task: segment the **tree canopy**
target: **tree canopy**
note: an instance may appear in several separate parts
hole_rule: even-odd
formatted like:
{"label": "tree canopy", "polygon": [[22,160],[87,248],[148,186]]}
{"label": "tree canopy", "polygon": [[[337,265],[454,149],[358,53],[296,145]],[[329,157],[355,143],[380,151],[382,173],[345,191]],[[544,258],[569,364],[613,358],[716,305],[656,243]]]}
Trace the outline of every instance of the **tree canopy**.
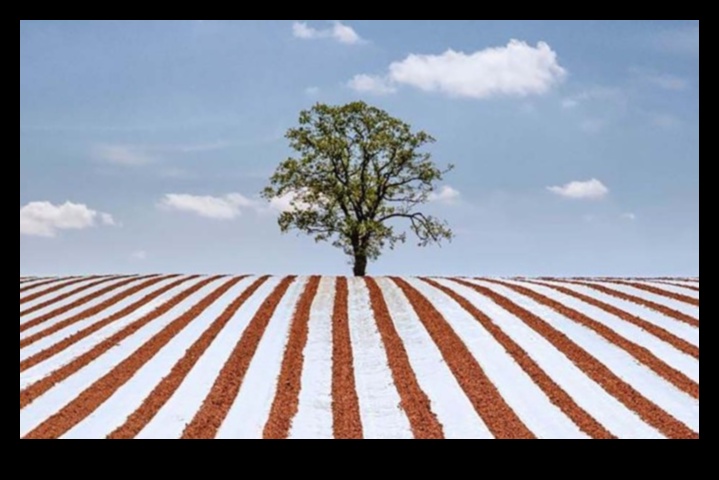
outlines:
{"label": "tree canopy", "polygon": [[385,247],[393,248],[407,239],[407,233],[399,227],[403,219],[417,238],[420,247],[452,239],[454,235],[446,223],[416,209],[428,201],[437,184],[453,166],[441,169],[435,165],[429,153],[422,151],[423,147],[434,142],[434,138],[423,131],[413,132],[410,125],[380,109],[359,101],[340,106],[319,104],[300,113],[299,126],[288,130],[286,136],[297,155],[286,160],[279,165],[262,194],[268,200],[283,199],[288,204],[278,221],[283,233],[294,229],[312,236],[317,241],[330,241],[353,259],[355,276],[365,276],[368,261],[378,258]]}

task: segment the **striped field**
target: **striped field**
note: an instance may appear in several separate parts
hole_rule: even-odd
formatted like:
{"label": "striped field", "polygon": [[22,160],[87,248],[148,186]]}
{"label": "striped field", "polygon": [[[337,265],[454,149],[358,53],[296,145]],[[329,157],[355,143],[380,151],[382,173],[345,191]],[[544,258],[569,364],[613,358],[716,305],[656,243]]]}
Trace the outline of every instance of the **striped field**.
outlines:
{"label": "striped field", "polygon": [[20,437],[30,439],[287,438],[699,438],[699,278],[579,279],[365,278],[148,275],[57,278],[20,277]]}

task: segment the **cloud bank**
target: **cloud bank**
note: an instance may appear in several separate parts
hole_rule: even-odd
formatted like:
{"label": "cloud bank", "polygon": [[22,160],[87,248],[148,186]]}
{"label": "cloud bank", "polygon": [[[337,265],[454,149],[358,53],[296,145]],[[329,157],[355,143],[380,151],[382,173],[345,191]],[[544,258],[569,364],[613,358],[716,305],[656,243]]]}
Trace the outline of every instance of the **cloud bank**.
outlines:
{"label": "cloud bank", "polygon": [[324,29],[319,29],[311,27],[306,22],[294,22],[292,29],[294,37],[306,40],[317,39],[332,39],[342,44],[353,45],[365,42],[356,32],[354,29],[338,21],[333,21],[331,27]]}
{"label": "cloud bank", "polygon": [[547,187],[547,190],[560,196],[571,199],[599,199],[603,198],[609,193],[609,189],[600,181],[596,179],[592,179],[587,181],[572,181],[563,186],[553,186]]}
{"label": "cloud bank", "polygon": [[357,75],[348,83],[349,87],[360,92],[383,94],[393,93],[400,86],[409,86],[425,92],[440,93],[450,97],[461,98],[484,99],[501,96],[516,97],[525,97],[531,95],[542,95],[561,82],[566,77],[567,71],[558,64],[557,55],[546,42],[540,42],[534,47],[525,42],[513,39],[505,46],[488,48],[468,54],[451,50],[439,55],[410,54],[405,59],[391,64],[386,75]]}
{"label": "cloud bank", "polygon": [[110,214],[95,211],[82,204],[67,202],[62,205],[55,205],[49,202],[32,202],[20,208],[20,235],[51,238],[56,236],[59,230],[81,230],[93,227],[97,225],[116,226],[118,225]]}

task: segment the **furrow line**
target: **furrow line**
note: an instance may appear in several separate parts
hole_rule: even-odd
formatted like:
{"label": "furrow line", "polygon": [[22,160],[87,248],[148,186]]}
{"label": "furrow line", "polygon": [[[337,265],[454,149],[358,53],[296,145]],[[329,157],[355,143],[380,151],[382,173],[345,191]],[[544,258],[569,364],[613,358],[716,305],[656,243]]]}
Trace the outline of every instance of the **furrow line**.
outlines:
{"label": "furrow line", "polygon": [[374,279],[365,278],[365,282],[368,288],[374,317],[386,351],[395,386],[400,396],[402,409],[406,412],[414,437],[418,439],[444,439],[443,428],[432,409],[430,400],[420,386],[410,362],[407,352],[394,324],[381,290]]}
{"label": "furrow line", "polygon": [[215,438],[238,395],[249,366],[275,310],[290,286],[297,277],[285,277],[266,300],[245,331],[216,380],[210,393],[193,419],[183,432],[182,439],[210,439]]}
{"label": "furrow line", "polygon": [[[43,339],[68,327],[102,312],[133,295],[169,278],[173,278],[173,275],[168,277],[154,277],[139,284],[125,290],[104,302],[83,311],[34,334],[25,337],[20,340],[20,348],[21,350]],[[21,333],[31,328],[36,327],[48,321],[57,316],[68,312],[91,301],[91,297],[78,300],[77,305],[72,309],[70,305],[61,308],[21,326]],[[92,297],[97,297],[105,295],[130,284],[144,279],[141,277],[124,281],[95,293]]]}
{"label": "furrow line", "polygon": [[27,439],[57,439],[77,425],[94,412],[131,378],[164,347],[187,326],[240,281],[241,277],[236,277],[227,281],[190,309],[168,325],[140,348],[57,413],[51,416],[40,425],[24,437]]}
{"label": "furrow line", "polygon": [[334,439],[363,439],[363,431],[353,363],[353,351],[350,332],[348,308],[348,302],[349,292],[347,279],[343,277],[337,279],[335,301],[332,322],[333,358],[332,396],[333,422]]}
{"label": "furrow line", "polygon": [[549,283],[534,281],[527,282],[550,288],[554,290],[582,301],[600,309],[642,329],[671,345],[678,350],[699,360],[699,348],[671,333],[663,328],[618,308],[586,295],[580,293],[559,285]]}
{"label": "furrow line", "polygon": [[699,293],[701,288],[690,285],[677,283],[668,281],[658,280],[654,282],[660,284],[692,291],[698,293]]}
{"label": "furrow line", "polygon": [[697,399],[699,398],[699,385],[682,373],[664,362],[646,348],[624,338],[611,329],[599,322],[579,312],[541,294],[522,286],[501,281],[484,279],[484,281],[505,287],[529,298],[540,304],[548,307],[563,316],[595,332],[611,343],[621,348],[661,377],[682,391]]}
{"label": "furrow line", "polygon": [[117,277],[110,277],[104,278],[98,281],[87,284],[41,303],[20,312],[20,318],[37,312],[44,309],[52,306],[58,303],[98,286],[115,280],[119,280],[124,278],[128,278],[128,276],[121,276]]}
{"label": "furrow line", "polygon": [[566,392],[529,356],[525,350],[519,345],[487,316],[465,298],[454,291],[428,278],[421,278],[424,282],[441,291],[451,298],[478,321],[511,356],[542,390],[554,405],[558,407],[584,432],[593,438],[602,439],[615,438],[604,426],[578,405],[570,395]]}
{"label": "furrow line", "polygon": [[56,277],[54,278],[44,279],[33,284],[25,287],[20,287],[20,294],[28,292],[33,290],[60,282],[77,282],[81,281],[86,280],[86,277]]}
{"label": "furrow line", "polygon": [[440,351],[465,393],[472,403],[476,411],[496,438],[531,439],[536,437],[509,406],[496,387],[490,380],[464,343],[442,315],[423,295],[401,278],[391,277],[392,281],[402,290]]}
{"label": "furrow line", "polygon": [[304,353],[306,347],[309,331],[309,323],[311,308],[318,291],[321,278],[317,276],[312,276],[309,281],[296,307],[293,318],[289,340],[286,346],[280,375],[277,385],[277,390],[268,421],[264,427],[263,438],[268,439],[284,439],[288,437],[292,422],[298,411],[301,380],[305,360]]}
{"label": "furrow line", "polygon": [[214,276],[206,279],[196,284],[174,297],[174,298],[100,343],[90,350],[37,382],[29,386],[20,392],[20,410],[26,407],[57,384],[68,378],[135,333],[154,320],[166,314],[188,297],[215,281],[224,277],[222,276]]}
{"label": "furrow line", "polygon": [[[81,298],[72,303],[56,309],[31,320],[20,325],[20,334],[45,323],[60,315],[67,313],[88,303],[94,299],[122,288],[136,282],[148,279],[155,282],[160,281],[163,277],[151,276],[146,277],[134,277],[122,281],[95,292],[91,295]],[[103,308],[97,311],[103,310],[117,302],[109,303],[110,301],[103,303]],[[119,295],[124,295],[125,291]],[[21,341],[21,349],[23,345]],[[82,315],[83,312],[78,315]]]}
{"label": "furrow line", "polygon": [[646,398],[607,367],[592,356],[564,334],[560,332],[536,315],[490,289],[459,279],[450,279],[456,283],[472,289],[490,299],[495,303],[520,319],[551,343],[576,365],[586,374],[626,406],[635,412],[646,422],[656,428],[666,436],[672,438],[698,438],[698,434]]}
{"label": "furrow line", "polygon": [[690,305],[699,307],[699,300],[688,296],[675,293],[664,289],[641,283],[618,280],[609,280],[607,283],[629,286],[634,288],[661,296],[667,298],[679,301]]}
{"label": "furrow line", "polygon": [[260,278],[247,288],[222,314],[187,351],[181,360],[177,362],[170,372],[145,400],[140,407],[127,419],[125,423],[108,436],[109,439],[131,439],[136,437],[152,420],[177,390],[195,365],[236,313],[259,288],[270,278],[266,276]]}
{"label": "furrow line", "polygon": [[[31,356],[20,362],[20,374],[66,350],[86,338],[108,326],[132,314],[159,297],[185,283],[200,278],[196,275],[180,279],[161,288],[147,295],[134,303],[110,316],[93,324],[82,330],[71,335],[50,347]],[[91,318],[91,314],[86,318]]]}
{"label": "furrow line", "polygon": [[611,288],[596,284],[582,281],[576,281],[556,279],[552,281],[563,283],[567,283],[584,286],[622,300],[628,301],[633,303],[653,310],[673,319],[689,325],[693,327],[699,327],[699,320],[693,317],[665,306],[641,298],[636,296],[627,294]]}

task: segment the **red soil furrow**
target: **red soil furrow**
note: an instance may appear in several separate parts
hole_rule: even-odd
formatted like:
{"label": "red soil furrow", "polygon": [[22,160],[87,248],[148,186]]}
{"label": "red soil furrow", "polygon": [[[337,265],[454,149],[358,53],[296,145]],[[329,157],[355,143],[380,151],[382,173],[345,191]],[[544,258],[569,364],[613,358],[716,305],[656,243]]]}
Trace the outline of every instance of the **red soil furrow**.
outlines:
{"label": "red soil furrow", "polygon": [[133,313],[167,292],[187,282],[198,278],[198,276],[189,276],[169,284],[147,295],[133,304],[118,312],[68,337],[46,349],[20,362],[20,371],[21,375],[25,371],[62,352],[84,339],[97,332],[109,325],[124,318]]}
{"label": "red soil furrow", "polygon": [[144,344],[137,350],[58,412],[47,419],[39,426],[26,435],[25,439],[57,439],[80,423],[94,412],[127,382],[195,319],[239,282],[241,278],[235,277],[225,282],[185,313],[181,315]]}
{"label": "red soil furrow", "polygon": [[30,278],[21,278],[20,281],[20,285],[27,284],[27,283],[39,280],[41,279],[32,278],[28,277]]}
{"label": "red soil furrow", "polygon": [[277,385],[277,390],[268,421],[264,427],[263,438],[268,439],[284,439],[288,437],[292,421],[297,413],[299,405],[299,397],[301,386],[301,378],[304,365],[304,350],[308,339],[311,308],[320,284],[320,277],[314,275],[309,281],[296,307],[294,314],[288,342],[286,346],[280,375]]}
{"label": "red soil furrow", "polygon": [[44,323],[58,316],[80,307],[103,295],[122,288],[132,283],[150,278],[158,282],[161,277],[154,275],[143,277],[132,277],[92,293],[91,295],[85,296],[71,303],[56,309],[20,325],[20,334],[28,330]]}
{"label": "red soil furrow", "polygon": [[199,282],[176,296],[172,299],[95,346],[94,348],[20,392],[20,410],[31,404],[34,400],[86,366],[153,321],[170,311],[187,298],[211,283],[224,276],[214,276]]}
{"label": "red soil furrow", "polygon": [[584,286],[616,298],[630,302],[650,309],[660,313],[666,316],[695,327],[699,328],[699,320],[693,317],[660,304],[635,296],[601,285],[580,281],[576,281],[556,279],[554,281]]}
{"label": "red soil furrow", "polygon": [[516,304],[505,297],[487,288],[457,279],[452,279],[452,281],[470,288],[483,295],[524,322],[548,341],[587,375],[606,391],[627,407],[638,414],[643,420],[669,438],[687,438],[696,439],[700,436],[685,425],[643,396],[604,365],[562,333],[534,314]]}
{"label": "red soil furrow", "polygon": [[619,280],[610,280],[606,282],[609,283],[620,285],[630,286],[634,288],[661,296],[667,298],[679,301],[690,305],[699,307],[699,300],[695,298],[690,297],[649,285]]}
{"label": "red soil furrow", "polygon": [[697,278],[688,278],[668,277],[657,277],[655,278],[649,279],[647,280],[652,280],[673,281],[684,281],[688,282],[699,283],[699,279]]}
{"label": "red soil furrow", "polygon": [[[20,306],[30,302],[51,294],[66,287],[91,280],[103,278],[106,282],[118,277],[112,277],[92,276],[90,277],[84,277],[78,278],[59,284],[54,284],[49,288],[43,290],[26,296],[20,299]],[[28,290],[35,288],[34,287],[28,287]]]}
{"label": "red soil furrow", "polygon": [[38,282],[32,285],[25,287],[20,287],[20,294],[25,293],[45,286],[54,284],[55,283],[71,281],[81,281],[82,279],[75,277],[63,277],[61,278],[52,278]]}
{"label": "red soil furrow", "polygon": [[243,334],[215,382],[208,396],[200,409],[183,433],[182,439],[211,439],[216,436],[239,393],[249,367],[267,327],[284,295],[297,277],[285,277],[267,298],[245,330]]}
{"label": "red soil furrow", "polygon": [[108,436],[109,439],[131,439],[136,437],[153,419],[175,393],[200,359],[237,312],[246,302],[270,277],[265,276],[257,280],[237,297],[217,319],[187,351],[181,360],[177,362],[169,373],[144,401],[140,407],[127,419],[125,423]]}
{"label": "red soil furrow", "polygon": [[424,282],[441,291],[451,298],[478,321],[493,337],[542,390],[552,403],[558,407],[566,415],[585,433],[594,439],[610,439],[615,437],[586,411],[576,403],[572,397],[566,392],[528,355],[526,351],[499,327],[486,315],[465,298],[456,292],[430,279],[421,278]]}
{"label": "red soil furrow", "polygon": [[657,283],[660,283],[666,285],[680,288],[696,292],[700,292],[700,291],[699,287],[683,284],[671,282],[669,281],[657,281]]}
{"label": "red soil furrow", "polygon": [[403,291],[424,326],[441,352],[442,356],[475,409],[494,436],[501,439],[533,439],[535,436],[506,402],[462,340],[442,315],[422,294],[400,278],[392,277],[392,281]]}
{"label": "red soil furrow", "polygon": [[[97,286],[116,280],[120,280],[123,278],[127,278],[127,276],[120,276],[116,277],[111,277],[103,278],[95,282],[90,283],[54,298],[20,312],[20,318],[36,312],[72,297]],[[60,287],[61,288],[67,287],[67,285]]]}
{"label": "red soil furrow", "polygon": [[485,282],[500,285],[529,298],[540,304],[548,307],[563,316],[593,331],[614,345],[622,349],[667,381],[694,398],[699,398],[699,385],[684,374],[664,362],[647,349],[625,338],[603,324],[559,302],[525,287],[518,285],[490,279]]}
{"label": "red soil furrow", "polygon": [[[25,348],[47,337],[81,321],[98,314],[124,300],[166,279],[176,277],[176,275],[167,277],[154,277],[137,285],[122,291],[122,292],[106,301],[85,310],[50,327],[20,340],[20,349]],[[50,320],[55,317],[89,302],[95,298],[143,279],[142,277],[127,280],[111,286],[96,293],[90,296],[79,300],[73,304],[58,309],[20,326],[21,333],[32,327],[39,325]]]}
{"label": "red soil furrow", "polygon": [[360,413],[359,400],[356,388],[353,360],[354,357],[349,325],[348,302],[349,293],[347,279],[343,277],[337,279],[332,324],[333,357],[332,386],[333,432],[335,439],[363,439],[363,428]]}
{"label": "red soil furrow", "polygon": [[402,340],[397,331],[381,290],[374,279],[365,278],[365,282],[368,288],[375,320],[383,342],[394,381],[401,400],[401,406],[408,417],[415,439],[444,439],[443,427],[432,410],[430,400],[419,384]]}
{"label": "red soil furrow", "polygon": [[640,328],[669,344],[678,350],[699,360],[699,348],[656,325],[638,317],[618,308],[600,301],[594,298],[574,291],[565,287],[549,283],[532,281],[527,282],[547,287],[566,295],[575,298],[600,309]]}

